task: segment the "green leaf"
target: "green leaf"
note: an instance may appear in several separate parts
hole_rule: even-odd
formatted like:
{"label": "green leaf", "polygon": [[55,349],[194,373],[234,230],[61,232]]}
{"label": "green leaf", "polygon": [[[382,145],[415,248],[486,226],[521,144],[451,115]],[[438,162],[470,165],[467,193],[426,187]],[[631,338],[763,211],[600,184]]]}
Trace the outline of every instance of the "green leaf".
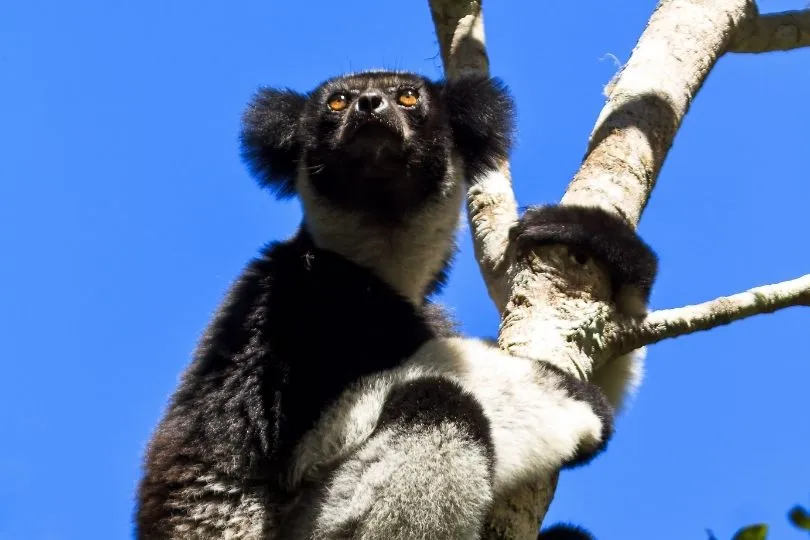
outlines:
{"label": "green leaf", "polygon": [[810,531],[810,512],[809,512],[800,506],[797,505],[789,511],[788,516],[793,525],[800,529]]}
{"label": "green leaf", "polygon": [[745,527],[737,531],[732,539],[733,540],[766,540],[768,528],[766,524],[757,524]]}

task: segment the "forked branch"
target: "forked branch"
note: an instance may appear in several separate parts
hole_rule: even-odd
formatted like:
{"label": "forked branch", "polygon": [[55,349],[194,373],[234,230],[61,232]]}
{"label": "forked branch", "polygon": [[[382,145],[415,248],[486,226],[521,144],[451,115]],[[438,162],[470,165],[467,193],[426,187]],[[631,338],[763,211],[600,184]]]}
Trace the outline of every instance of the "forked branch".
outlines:
{"label": "forked branch", "polygon": [[[647,203],[671,144],[691,103],[716,61],[727,51],[746,52],[783,49],[806,45],[808,25],[805,12],[760,17],[752,0],[660,0],[630,58],[607,88],[608,99],[591,135],[585,159],[562,198],[562,203],[600,207],[636,226]],[[490,294],[502,316],[498,345],[509,352],[532,358],[552,359],[559,367],[579,376],[589,377],[595,364],[614,351],[720,325],[758,313],[770,312],[791,305],[807,305],[808,276],[785,284],[768,286],[697,306],[654,312],[640,323],[630,324],[617,318],[604,299],[610,283],[603,271],[572,265],[563,246],[545,246],[526,258],[514,259],[507,232],[517,217],[516,202],[511,187],[508,163],[501,170],[478,183],[468,194],[468,213],[477,259]],[[484,23],[480,0],[429,0],[447,77],[469,70],[487,73],[490,67],[484,43]],[[553,496],[557,478],[556,474],[536,484],[523,486],[495,502],[484,537],[533,539]]]}
{"label": "forked branch", "polygon": [[729,48],[729,52],[746,53],[758,53],[776,51],[785,51],[810,46],[810,10],[798,10],[764,15],[751,20],[736,36]]}
{"label": "forked branch", "polygon": [[[508,230],[518,217],[517,205],[512,188],[508,162],[503,164],[500,171],[481,179],[468,193],[468,218],[473,232],[475,254],[490,295],[499,311],[503,310],[509,297],[509,288],[505,273],[507,268],[506,253],[508,242]],[[431,12],[438,39],[446,77],[453,77],[466,72],[489,73],[489,62],[485,47],[484,22],[481,1],[469,0],[430,0]]]}

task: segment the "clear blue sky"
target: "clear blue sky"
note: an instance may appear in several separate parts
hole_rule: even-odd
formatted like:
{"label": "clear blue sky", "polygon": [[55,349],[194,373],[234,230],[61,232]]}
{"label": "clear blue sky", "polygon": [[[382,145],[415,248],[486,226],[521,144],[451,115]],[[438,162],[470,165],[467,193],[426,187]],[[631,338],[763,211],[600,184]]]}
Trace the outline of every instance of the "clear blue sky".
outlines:
{"label": "clear blue sky", "polygon": [[[349,70],[382,67],[414,70],[437,78],[441,72],[427,2],[348,0],[342,2],[87,0],[64,2],[4,2],[0,12],[0,322],[3,374],[0,378],[0,536],[3,540],[122,539],[130,537],[133,500],[143,448],[203,329],[230,283],[263,243],[292,234],[301,215],[296,202],[278,203],[256,186],[237,157],[238,117],[251,94],[261,83],[308,90],[323,78]],[[564,474],[548,520],[570,519],[590,527],[601,540],[700,540],[711,527],[722,540],[745,522],[768,521],[774,539],[807,538],[789,528],[784,514],[795,502],[810,503],[810,356],[807,345],[810,309],[792,309],[651,347],[646,381],[631,410],[621,419],[609,452],[588,468]],[[661,257],[661,274],[652,296],[653,307],[676,307],[810,272],[810,98],[810,50],[789,53],[723,58],[710,77],[680,131],[639,229]],[[609,53],[625,61],[656,2],[523,2],[488,2],[486,20],[493,72],[510,83],[519,107],[519,145],[512,165],[520,204],[557,201],[578,165],[603,100],[601,89],[616,70]],[[498,319],[479,278],[466,237],[445,297],[471,335],[496,335]],[[800,8],[804,1],[765,1],[765,10]]]}

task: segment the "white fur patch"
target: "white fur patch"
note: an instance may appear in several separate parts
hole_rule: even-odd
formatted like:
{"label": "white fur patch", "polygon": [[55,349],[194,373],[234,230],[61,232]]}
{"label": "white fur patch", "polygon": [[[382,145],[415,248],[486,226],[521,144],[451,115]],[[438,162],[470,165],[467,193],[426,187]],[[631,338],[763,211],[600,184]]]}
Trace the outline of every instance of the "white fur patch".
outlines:
{"label": "white fur patch", "polygon": [[512,356],[485,342],[469,339],[452,338],[431,341],[421,348],[409,363],[426,366],[443,371],[444,375],[457,381],[480,402],[490,422],[496,460],[495,491],[500,492],[532,478],[547,475],[575,456],[581,443],[599,444],[602,436],[602,422],[587,403],[572,399],[561,385],[556,373],[545,371],[532,360]]}
{"label": "white fur patch", "polygon": [[[643,347],[614,358],[596,367],[590,381],[600,387],[617,413],[627,408],[642,383],[647,350]],[[648,307],[645,297],[637,287],[632,285],[624,285],[618,290],[616,298],[616,306],[621,314],[633,317],[643,317],[647,312]]]}
{"label": "white fur patch", "polygon": [[619,412],[626,409],[640,386],[643,379],[646,354],[646,346],[612,359],[597,368],[591,378],[591,382],[597,385],[602,389],[611,405]]}
{"label": "white fur patch", "polygon": [[459,383],[478,400],[490,422],[492,439],[495,447],[495,491],[505,490],[521,482],[555,470],[576,455],[580,444],[598,445],[602,436],[602,422],[587,403],[572,399],[561,384],[557,373],[543,370],[542,365],[527,359],[511,356],[482,341],[460,338],[433,339],[423,346],[401,367],[365,378],[343,394],[336,405],[324,414],[314,429],[305,435],[296,451],[296,459],[290,479],[293,487],[305,478],[316,479],[323,470],[328,470],[347,459],[362,446],[374,430],[389,390],[395,383],[425,376],[442,376]]}
{"label": "white fur patch", "polygon": [[267,521],[272,518],[266,514],[264,494],[245,493],[243,487],[207,475],[199,478],[195,484],[176,493],[174,500],[167,503],[177,510],[175,518],[170,518],[168,526],[172,528],[171,538],[197,540],[213,538],[235,540],[264,540],[265,524],[268,530],[274,530]]}
{"label": "white fur patch", "polygon": [[478,442],[469,441],[451,422],[434,427],[401,433],[391,430],[380,431],[331,475],[327,497],[320,509],[313,537],[321,539],[360,538],[369,540],[427,538],[477,539],[492,498],[488,461],[484,450]]}
{"label": "white fur patch", "polygon": [[460,219],[461,205],[464,195],[461,181],[457,174],[457,159],[451,159],[442,191],[414,212],[403,226],[394,230],[383,228],[368,221],[360,212],[341,209],[320,197],[313,189],[304,162],[299,168],[296,185],[307,219],[307,226],[317,246],[335,252],[372,271],[406,298],[416,304],[421,305],[427,286],[441,269],[454,242]]}
{"label": "white fur patch", "polygon": [[323,414],[314,428],[305,434],[297,446],[294,454],[295,458],[289,476],[289,487],[294,488],[305,479],[319,479],[322,470],[328,470],[332,463],[339,463],[345,459],[370,437],[377,423],[390,388],[399,378],[395,372],[383,372],[363,379],[342,394],[337,403]]}

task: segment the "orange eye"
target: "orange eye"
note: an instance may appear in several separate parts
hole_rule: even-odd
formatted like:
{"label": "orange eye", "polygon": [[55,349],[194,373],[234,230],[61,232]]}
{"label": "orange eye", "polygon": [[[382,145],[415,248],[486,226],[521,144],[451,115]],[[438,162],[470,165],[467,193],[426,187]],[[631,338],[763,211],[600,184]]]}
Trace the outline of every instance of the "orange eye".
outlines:
{"label": "orange eye", "polygon": [[418,93],[412,89],[407,89],[399,93],[397,99],[398,103],[403,106],[408,107],[412,107],[416,105],[419,99]]}
{"label": "orange eye", "polygon": [[344,110],[348,105],[348,100],[344,94],[335,94],[329,98],[327,104],[330,110],[337,112]]}

